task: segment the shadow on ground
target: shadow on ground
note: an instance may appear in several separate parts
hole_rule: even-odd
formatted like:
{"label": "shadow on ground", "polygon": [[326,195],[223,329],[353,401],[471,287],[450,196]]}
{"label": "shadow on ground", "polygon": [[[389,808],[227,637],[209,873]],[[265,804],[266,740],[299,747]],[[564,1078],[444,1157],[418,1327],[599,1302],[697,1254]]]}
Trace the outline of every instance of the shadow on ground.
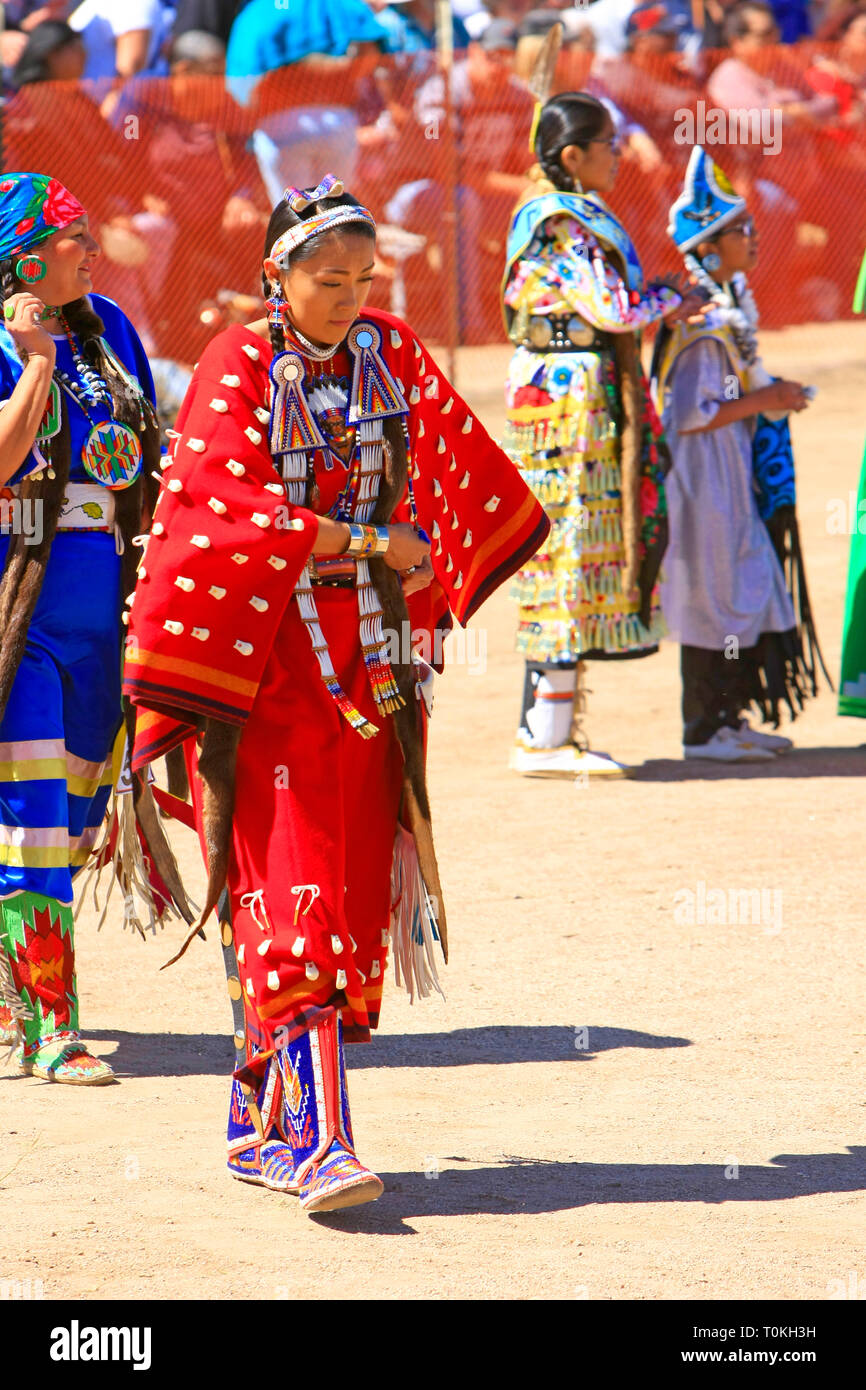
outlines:
{"label": "shadow on ground", "polygon": [[[590,1060],[599,1053],[621,1048],[668,1048],[691,1046],[690,1040],[609,1027],[521,1026],[500,1025],[438,1033],[381,1035],[368,1044],[347,1047],[347,1069],[440,1067]],[[95,1043],[117,1043],[116,1052],[104,1054],[121,1077],[181,1077],[195,1075],[228,1075],[234,1066],[234,1049],[230,1037],[208,1034],[151,1034],[104,1030],[86,1030],[84,1038]]]}
{"label": "shadow on ground", "polygon": [[866,776],[866,746],[798,749],[767,762],[727,764],[698,760],[650,759],[632,769],[630,780],[648,782],[688,782],[710,780],[797,779]]}
{"label": "shadow on ground", "polygon": [[829,1193],[858,1192],[866,1189],[866,1149],[852,1146],[844,1153],[775,1156],[768,1166],[740,1166],[734,1174],[721,1160],[715,1164],[613,1164],[543,1161],[506,1156],[499,1165],[481,1168],[450,1167],[469,1160],[445,1157],[425,1160],[425,1171],[381,1173],[386,1191],[378,1203],[314,1219],[349,1232],[380,1234],[414,1234],[407,1218],[479,1215],[536,1215],[588,1206],[694,1202],[717,1205],[728,1202],[769,1202]]}

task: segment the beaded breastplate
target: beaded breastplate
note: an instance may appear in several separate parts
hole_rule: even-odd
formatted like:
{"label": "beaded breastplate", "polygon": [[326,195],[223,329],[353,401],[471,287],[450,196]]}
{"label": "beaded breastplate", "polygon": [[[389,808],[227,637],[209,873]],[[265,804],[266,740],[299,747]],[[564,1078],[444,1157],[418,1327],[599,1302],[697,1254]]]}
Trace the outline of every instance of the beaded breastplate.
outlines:
{"label": "beaded breastplate", "polygon": [[[409,415],[409,407],[381,355],[381,330],[375,323],[362,319],[353,326],[346,341],[354,363],[347,401],[333,382],[307,381],[307,366],[300,352],[291,348],[275,356],[271,365],[270,450],[282,474],[289,503],[303,507],[315,452],[323,451],[328,467],[329,447],[348,467],[347,483],[337,510],[338,520],[351,515],[357,522],[369,523],[376,505],[384,467],[384,421],[389,417]],[[361,647],[376,706],[382,714],[390,714],[404,703],[390,666],[382,620],[382,609],[371,579],[366,558],[355,561]],[[366,739],[379,731],[352,703],[338,680],[319,621],[313,589],[311,564],[307,564],[295,587],[295,597],[319,664],[322,680],[347,721]]]}

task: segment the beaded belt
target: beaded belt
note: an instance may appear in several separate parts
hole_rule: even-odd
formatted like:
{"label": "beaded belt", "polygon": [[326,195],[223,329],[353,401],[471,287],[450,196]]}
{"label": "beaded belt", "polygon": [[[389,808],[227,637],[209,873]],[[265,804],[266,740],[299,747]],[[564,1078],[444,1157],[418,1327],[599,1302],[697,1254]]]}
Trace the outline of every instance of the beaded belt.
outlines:
{"label": "beaded belt", "polygon": [[333,587],[353,589],[357,586],[357,572],[355,557],[337,556],[330,558],[317,558],[309,562],[310,577],[313,587]]}
{"label": "beaded belt", "polygon": [[578,315],[544,316],[538,315],[528,318],[525,335],[519,345],[532,351],[541,353],[579,351],[599,352],[610,349],[613,345],[612,335],[597,331]]}
{"label": "beaded belt", "polygon": [[[67,483],[57,525],[57,531],[77,531],[82,530],[110,532],[114,530],[115,518],[115,499],[111,491],[97,483]],[[34,508],[35,502],[20,504],[20,484],[9,485],[7,490],[13,494],[12,500],[6,498],[6,507],[12,509],[9,518],[0,510],[0,531],[7,532],[15,529],[14,507],[16,503]]]}

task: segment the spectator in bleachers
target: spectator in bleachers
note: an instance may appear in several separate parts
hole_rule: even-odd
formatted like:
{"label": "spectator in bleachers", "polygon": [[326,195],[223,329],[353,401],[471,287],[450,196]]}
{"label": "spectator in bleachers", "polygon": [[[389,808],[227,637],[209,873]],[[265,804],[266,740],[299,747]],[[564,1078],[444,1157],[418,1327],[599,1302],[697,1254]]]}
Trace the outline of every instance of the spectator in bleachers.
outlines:
{"label": "spectator in bleachers", "polygon": [[81,36],[66,23],[58,20],[47,20],[40,23],[27,33],[24,48],[12,72],[11,85],[17,89],[29,83],[51,81],[79,81],[83,75],[86,59],[85,49]]}
{"label": "spectator in bleachers", "polygon": [[675,57],[678,40],[689,27],[684,16],[663,3],[639,5],[629,17],[626,27],[627,51],[615,60],[596,59],[593,72],[605,85],[607,91],[628,116],[650,124],[653,118],[663,124],[664,130],[653,132],[656,139],[669,135],[673,113],[692,96],[693,79],[685,77]]}
{"label": "spectator in bleachers", "polygon": [[833,37],[841,40],[835,54],[818,55],[813,64],[805,73],[805,80],[812,91],[831,97],[836,102],[836,115],[827,132],[830,137],[849,145],[855,138],[855,127],[861,126],[866,116],[866,6],[846,12]]}
{"label": "spectator in bleachers", "polygon": [[233,23],[246,0],[178,0],[172,32],[172,41],[188,32],[207,33],[219,39],[226,49]]}
{"label": "spectator in bleachers", "polygon": [[[387,30],[391,40],[390,51],[411,53],[434,49],[436,45],[436,0],[392,0],[377,13],[378,22]],[[456,14],[452,14],[453,44],[455,50],[466,50],[470,37],[462,19]]]}
{"label": "spectator in bleachers", "polygon": [[811,6],[808,0],[771,0],[772,9],[779,29],[780,41],[787,44],[796,42],[812,33]]}
{"label": "spectator in bleachers", "polygon": [[[513,73],[517,36],[514,25],[495,19],[452,67],[451,82],[457,210],[459,305],[463,342],[488,342],[498,317],[498,290],[504,253],[504,238],[516,199],[526,186],[526,177],[531,158],[528,143],[534,108],[533,98]],[[442,138],[445,119],[445,75],[437,72],[421,86],[414,103],[416,130],[426,138],[424,163],[416,164],[421,176],[399,187],[385,208],[387,222],[427,236],[429,246],[406,265],[410,298],[417,291],[417,306],[410,304],[414,322],[427,311],[439,312],[448,272],[443,235],[448,204],[448,147]]]}
{"label": "spectator in bleachers", "polygon": [[[478,39],[492,19],[502,19],[519,25],[538,0],[481,0],[453,0],[454,12],[463,20],[470,39]],[[553,21],[557,18],[554,14]]]}
{"label": "spectator in bleachers", "polygon": [[707,95],[713,104],[723,109],[781,110],[785,117],[809,123],[823,120],[834,111],[835,102],[825,97],[812,95],[804,86],[796,69],[776,60],[772,50],[779,42],[779,31],[772,7],[758,0],[745,0],[730,11],[725,23],[725,35],[730,48],[730,56],[724,59],[712,73],[707,84]]}
{"label": "spectator in bleachers", "polygon": [[50,20],[65,21],[69,12],[74,6],[75,0],[9,0],[2,6],[3,22],[0,31],[0,61],[5,77],[10,75],[26,46],[28,33],[38,24]]}
{"label": "spectator in bleachers", "polygon": [[81,33],[88,54],[84,75],[87,79],[128,78],[138,73],[166,74],[167,66],[162,51],[167,35],[166,13],[159,0],[84,0],[69,16],[70,26]]}
{"label": "spectator in bleachers", "polygon": [[393,44],[388,32],[364,0],[288,0],[278,6],[274,0],[249,0],[237,16],[230,33],[226,64],[227,86],[237,102],[248,104],[260,78],[265,74],[313,55],[355,56],[362,52],[392,51]]}

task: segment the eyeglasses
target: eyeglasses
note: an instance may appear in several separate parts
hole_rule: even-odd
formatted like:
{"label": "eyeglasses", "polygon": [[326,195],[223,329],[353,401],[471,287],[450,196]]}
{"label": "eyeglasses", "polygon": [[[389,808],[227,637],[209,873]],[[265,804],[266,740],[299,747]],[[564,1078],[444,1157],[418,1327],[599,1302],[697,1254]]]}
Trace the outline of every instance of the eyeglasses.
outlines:
{"label": "eyeglasses", "polygon": [[597,137],[588,141],[588,143],[598,143],[607,144],[613,153],[618,153],[622,147],[622,141],[618,135],[614,135],[610,137]]}
{"label": "eyeglasses", "polygon": [[753,218],[747,218],[742,222],[730,227],[724,229],[719,235],[733,234],[740,235],[747,238],[752,238],[756,232],[756,225]]}

